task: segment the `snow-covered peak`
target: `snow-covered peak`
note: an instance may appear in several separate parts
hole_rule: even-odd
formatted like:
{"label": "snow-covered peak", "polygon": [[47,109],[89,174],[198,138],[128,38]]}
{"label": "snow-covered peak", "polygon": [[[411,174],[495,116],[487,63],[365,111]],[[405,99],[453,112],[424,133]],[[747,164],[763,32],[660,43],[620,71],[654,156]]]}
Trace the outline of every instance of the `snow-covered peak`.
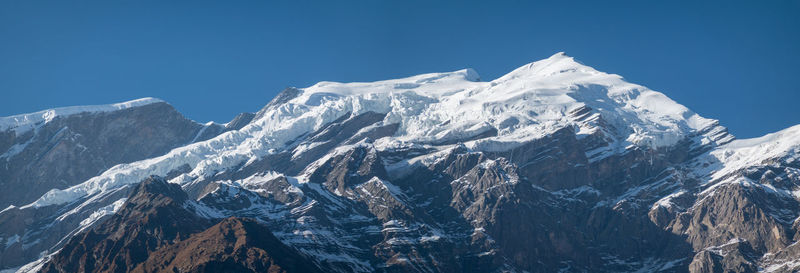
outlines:
{"label": "snow-covered peak", "polygon": [[557,74],[573,72],[581,72],[593,74],[598,74],[599,72],[593,68],[582,64],[577,61],[563,52],[559,52],[548,58],[533,62],[520,67],[495,80],[497,82],[502,82],[520,78],[540,78],[548,76],[552,76]]}
{"label": "snow-covered peak", "polygon": [[534,110],[539,116],[546,115],[541,120],[549,119],[558,122],[562,122],[568,110],[588,106],[619,131],[610,133],[628,137],[623,140],[636,145],[656,147],[670,146],[693,132],[705,129],[716,124],[715,120],[707,119],[700,116],[662,94],[643,86],[625,82],[621,76],[598,71],[577,61],[562,51],[546,59],[525,65],[493,81],[481,99],[503,104],[523,97],[524,103],[540,109]]}
{"label": "snow-covered peak", "polygon": [[[577,126],[583,135],[602,129],[620,141],[619,145],[625,147],[630,144],[655,147],[670,146],[695,132],[715,125],[716,121],[703,118],[665,96],[646,87],[625,82],[620,76],[601,72],[582,64],[561,52],[548,58],[525,65],[491,82],[478,82],[477,73],[470,69],[444,73],[431,73],[400,79],[365,83],[361,82],[349,83],[322,82],[300,90],[300,94],[281,109],[276,109],[274,114],[289,111],[295,116],[297,110],[313,112],[336,109],[357,114],[370,111],[388,114],[386,122],[401,124],[401,130],[396,137],[405,141],[420,142],[465,138],[492,130],[498,130],[498,137],[486,141],[507,141],[536,138],[567,126]],[[570,111],[589,106],[596,122],[600,117],[611,124],[607,129],[592,121],[580,122],[569,116]],[[267,117],[264,125],[268,127],[277,120]],[[319,126],[331,120],[324,118],[314,123]]]}
{"label": "snow-covered peak", "polygon": [[103,105],[76,106],[56,108],[25,114],[4,117],[0,117],[0,131],[15,130],[18,135],[30,130],[40,125],[48,123],[57,117],[60,117],[89,112],[109,112],[162,102],[162,100],[149,97],[118,103]]}
{"label": "snow-covered peak", "polygon": [[474,69],[469,68],[452,72],[423,74],[405,78],[372,82],[360,82],[344,83],[324,81],[303,89],[303,93],[298,101],[303,102],[308,105],[319,105],[321,100],[339,96],[347,96],[362,95],[376,93],[384,93],[403,92],[408,90],[412,90],[426,96],[438,97],[448,94],[448,91],[464,89],[475,85],[481,79]]}

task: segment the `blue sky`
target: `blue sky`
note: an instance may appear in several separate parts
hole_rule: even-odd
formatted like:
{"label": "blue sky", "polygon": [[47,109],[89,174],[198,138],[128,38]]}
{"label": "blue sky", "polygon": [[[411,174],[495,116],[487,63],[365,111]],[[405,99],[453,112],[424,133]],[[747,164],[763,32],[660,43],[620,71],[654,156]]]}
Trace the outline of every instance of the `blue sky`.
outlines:
{"label": "blue sky", "polygon": [[305,87],[319,81],[372,81],[432,72],[450,71],[470,67],[476,69],[484,80],[491,80],[519,66],[563,51],[586,64],[661,92],[706,117],[720,119],[737,137],[754,137],[800,123],[800,1],[699,2],[635,1],[559,1],[531,3],[520,1],[451,2],[441,1],[357,1],[341,3],[298,1],[217,1],[0,1],[0,117],[60,106],[111,103],[148,96],[165,99],[192,120],[226,122],[240,112],[257,110],[287,86]]}

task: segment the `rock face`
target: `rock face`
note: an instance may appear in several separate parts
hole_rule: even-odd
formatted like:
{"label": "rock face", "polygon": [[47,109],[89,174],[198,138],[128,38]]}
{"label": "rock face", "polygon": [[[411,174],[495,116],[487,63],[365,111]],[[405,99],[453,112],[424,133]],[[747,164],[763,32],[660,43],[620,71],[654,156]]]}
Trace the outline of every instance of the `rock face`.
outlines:
{"label": "rock face", "polygon": [[286,89],[256,114],[242,114],[225,126],[230,132],[142,161],[118,165],[71,188],[50,191],[29,205],[0,211],[0,266],[26,272],[43,271],[66,272],[88,271],[187,272],[235,271],[336,272],[798,272],[800,264],[800,125],[756,139],[736,140],[716,121],[703,118],[661,94],[583,65],[560,53],[548,59],[530,64],[490,82],[480,82],[472,69],[370,83],[320,83],[310,87]]}
{"label": "rock face", "polygon": [[132,193],[120,210],[106,221],[74,237],[42,267],[41,272],[245,272],[320,272],[312,263],[276,239],[267,228],[253,220],[236,218],[227,218],[212,226],[213,222],[208,219],[200,217],[191,209],[196,207],[178,185],[168,183],[161,178],[151,177],[141,183]]}
{"label": "rock face", "polygon": [[74,237],[44,265],[41,272],[127,272],[150,257],[154,251],[163,246],[188,238],[191,234],[199,232],[211,225],[211,222],[186,209],[188,197],[178,185],[168,183],[161,178],[153,177],[144,181],[133,191],[132,195],[117,213],[106,221]]}
{"label": "rock face", "polygon": [[153,253],[146,261],[135,268],[132,272],[302,272],[323,272],[310,261],[282,243],[270,233],[268,229],[254,220],[239,218],[226,218],[219,223],[200,233],[194,234],[188,238],[177,243],[164,247]]}

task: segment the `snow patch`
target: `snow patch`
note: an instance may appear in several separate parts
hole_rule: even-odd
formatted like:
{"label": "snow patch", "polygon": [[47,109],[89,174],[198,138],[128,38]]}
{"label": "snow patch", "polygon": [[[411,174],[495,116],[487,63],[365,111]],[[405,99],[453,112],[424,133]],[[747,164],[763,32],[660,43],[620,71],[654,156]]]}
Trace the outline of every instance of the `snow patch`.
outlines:
{"label": "snow patch", "polygon": [[79,232],[93,225],[104,216],[112,215],[118,211],[127,200],[127,198],[122,198],[106,206],[102,207],[80,222]]}

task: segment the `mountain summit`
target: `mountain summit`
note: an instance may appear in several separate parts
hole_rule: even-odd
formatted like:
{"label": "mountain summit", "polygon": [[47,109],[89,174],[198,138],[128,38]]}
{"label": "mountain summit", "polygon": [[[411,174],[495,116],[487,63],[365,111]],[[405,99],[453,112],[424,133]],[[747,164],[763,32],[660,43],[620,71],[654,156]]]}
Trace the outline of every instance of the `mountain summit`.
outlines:
{"label": "mountain summit", "polygon": [[[151,207],[136,195],[137,184],[153,180],[169,182],[186,200],[177,206],[184,221],[197,221],[196,228],[168,226],[179,237],[140,237],[152,241],[148,253],[165,253],[166,260],[142,258],[118,263],[126,268],[190,268],[191,262],[175,257],[189,257],[204,261],[203,269],[229,264],[242,270],[269,267],[271,263],[254,264],[259,257],[277,257],[281,269],[300,268],[286,261],[310,261],[307,267],[328,272],[756,272],[790,272],[800,267],[800,255],[795,246],[800,235],[800,175],[796,127],[757,139],[736,140],[716,120],[704,118],[656,91],[624,81],[622,77],[595,70],[560,52],[546,59],[527,64],[493,81],[482,81],[474,69],[419,75],[395,80],[349,83],[321,82],[306,88],[287,88],[257,113],[244,113],[226,125],[205,124],[190,132],[195,136],[167,152],[99,168],[102,172],[77,183],[54,184],[40,197],[25,204],[17,202],[0,213],[0,267],[24,272],[86,266],[71,264],[71,257],[87,257],[80,247],[120,239],[108,230],[127,230],[123,215],[136,215],[136,207]],[[237,251],[247,251],[239,245],[258,245],[257,253],[227,253],[225,262],[216,263],[211,254],[186,252],[181,247],[209,244],[205,238],[245,240],[257,229],[271,234],[262,244],[225,242]],[[90,255],[99,261],[122,254],[103,248]],[[149,124],[138,124],[138,130],[156,130]],[[48,121],[53,130],[68,126]],[[153,231],[165,229],[155,221]],[[25,156],[20,164],[36,160]],[[87,271],[105,271],[101,266]]]}

